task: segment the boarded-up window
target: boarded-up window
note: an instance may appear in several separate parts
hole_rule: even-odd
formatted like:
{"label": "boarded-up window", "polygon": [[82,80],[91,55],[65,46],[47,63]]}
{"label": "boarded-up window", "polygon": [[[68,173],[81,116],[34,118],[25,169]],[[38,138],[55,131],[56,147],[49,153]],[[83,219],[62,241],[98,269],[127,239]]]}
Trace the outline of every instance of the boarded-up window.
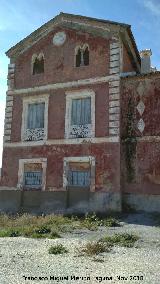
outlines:
{"label": "boarded-up window", "polygon": [[72,102],[71,122],[71,125],[80,125],[91,124],[91,98],[84,98],[80,99],[73,99]]}
{"label": "boarded-up window", "polygon": [[33,64],[33,75],[37,74],[44,73],[44,58],[42,57],[40,58],[35,58],[35,60]]}
{"label": "boarded-up window", "polygon": [[69,168],[68,181],[68,185],[71,186],[77,186],[86,187],[90,186],[90,164],[88,163],[76,162],[73,162],[69,163]]}
{"label": "boarded-up window", "polygon": [[29,104],[28,106],[28,110],[27,125],[27,129],[44,128],[44,115],[45,103],[35,103],[33,104]]}
{"label": "boarded-up window", "polygon": [[24,188],[28,189],[33,188],[37,189],[41,189],[42,185],[42,164],[40,163],[29,163],[24,165]]}

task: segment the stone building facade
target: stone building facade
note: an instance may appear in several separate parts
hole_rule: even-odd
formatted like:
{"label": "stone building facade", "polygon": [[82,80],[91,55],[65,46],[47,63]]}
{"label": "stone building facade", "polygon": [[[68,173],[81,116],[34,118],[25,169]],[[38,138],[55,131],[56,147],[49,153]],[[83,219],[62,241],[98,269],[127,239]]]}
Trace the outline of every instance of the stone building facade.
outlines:
{"label": "stone building facade", "polygon": [[[6,52],[10,60],[8,71],[8,89],[6,97],[4,140],[0,197],[0,210],[14,212],[22,210],[32,212],[83,212],[94,211],[98,212],[121,211],[123,203],[141,210],[158,211],[160,203],[160,128],[157,120],[160,116],[160,85],[159,81],[160,73],[145,69],[149,62],[149,55],[144,55],[144,65],[141,60],[130,26],[125,24],[74,15],[61,13]],[[142,74],[142,65],[145,67]]]}

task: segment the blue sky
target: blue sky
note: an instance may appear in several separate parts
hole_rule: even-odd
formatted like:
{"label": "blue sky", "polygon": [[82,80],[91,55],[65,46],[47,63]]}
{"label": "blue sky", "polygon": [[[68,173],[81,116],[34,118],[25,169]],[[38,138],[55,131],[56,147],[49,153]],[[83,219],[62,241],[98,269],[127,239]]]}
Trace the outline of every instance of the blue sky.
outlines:
{"label": "blue sky", "polygon": [[132,30],[139,50],[146,48],[151,48],[153,53],[152,58],[152,66],[156,66],[160,70],[160,0],[22,0],[0,0],[0,77],[0,152],[0,162],[1,160],[3,130],[6,84],[8,60],[5,53],[9,48],[31,33],[33,31],[62,11],[75,14],[79,14],[88,16],[122,22],[132,25]]}

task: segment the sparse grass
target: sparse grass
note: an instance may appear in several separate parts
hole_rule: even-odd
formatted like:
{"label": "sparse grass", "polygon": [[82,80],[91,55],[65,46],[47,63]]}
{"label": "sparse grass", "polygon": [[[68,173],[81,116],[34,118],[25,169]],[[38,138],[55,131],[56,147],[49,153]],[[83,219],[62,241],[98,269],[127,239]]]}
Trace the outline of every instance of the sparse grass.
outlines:
{"label": "sparse grass", "polygon": [[105,217],[101,218],[99,217],[94,213],[92,214],[87,214],[86,213],[85,218],[81,219],[81,227],[84,227],[90,230],[97,230],[98,228],[98,227],[102,226],[111,227],[115,227],[120,226],[120,224],[118,220],[116,218],[112,217]]}
{"label": "sparse grass", "polygon": [[108,218],[104,220],[104,226],[109,227],[119,227],[120,225],[120,223],[116,218],[112,217],[108,217]]}
{"label": "sparse grass", "polygon": [[98,255],[99,254],[105,252],[109,252],[111,249],[109,245],[105,243],[101,242],[89,242],[80,250],[78,250],[79,253],[84,254],[88,256]]}
{"label": "sparse grass", "polygon": [[91,214],[87,214],[80,217],[74,216],[53,215],[39,216],[35,216],[28,214],[9,216],[5,214],[0,214],[0,237],[19,236],[38,238],[53,238],[60,237],[60,233],[72,232],[73,230],[86,228],[90,230],[97,230],[99,226],[106,226],[108,227],[119,226],[119,221],[112,217],[108,217],[102,218],[98,217],[95,213]]}
{"label": "sparse grass", "polygon": [[107,236],[102,239],[101,240],[101,241],[106,243],[111,246],[117,245],[125,247],[133,247],[135,243],[139,238],[138,236],[133,234],[124,233],[122,234],[116,234],[112,236]]}
{"label": "sparse grass", "polygon": [[57,244],[59,245],[51,246],[49,249],[49,254],[55,254],[53,255],[68,253],[68,250],[61,244]]}

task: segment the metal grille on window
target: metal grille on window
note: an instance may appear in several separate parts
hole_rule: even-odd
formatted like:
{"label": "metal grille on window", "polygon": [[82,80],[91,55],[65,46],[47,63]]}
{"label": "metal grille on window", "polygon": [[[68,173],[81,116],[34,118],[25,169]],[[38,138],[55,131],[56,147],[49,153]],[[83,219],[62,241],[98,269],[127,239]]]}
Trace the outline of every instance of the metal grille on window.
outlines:
{"label": "metal grille on window", "polygon": [[68,185],[73,186],[78,186],[85,187],[90,186],[90,171],[69,171],[69,174]]}
{"label": "metal grille on window", "polygon": [[29,141],[43,140],[45,135],[44,132],[44,119],[45,103],[43,102],[44,103],[39,103],[29,104],[28,107],[27,125],[26,128],[27,128],[25,134],[24,140]]}
{"label": "metal grille on window", "polygon": [[29,172],[25,172],[24,175],[24,186],[26,187],[33,188],[33,187],[37,188],[41,188],[42,182],[42,171],[37,172],[39,171],[34,172],[28,171]]}
{"label": "metal grille on window", "polygon": [[71,119],[71,137],[88,137],[90,136],[91,126],[91,98],[89,97],[90,98],[74,99],[72,100]]}

